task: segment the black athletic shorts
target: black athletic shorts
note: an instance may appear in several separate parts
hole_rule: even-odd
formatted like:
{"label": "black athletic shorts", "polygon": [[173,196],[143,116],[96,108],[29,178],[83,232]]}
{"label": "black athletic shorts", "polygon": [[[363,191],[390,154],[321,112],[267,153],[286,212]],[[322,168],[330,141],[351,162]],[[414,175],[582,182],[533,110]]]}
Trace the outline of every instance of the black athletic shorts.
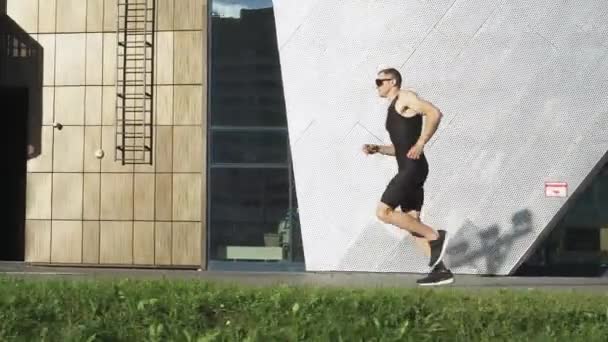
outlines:
{"label": "black athletic shorts", "polygon": [[403,169],[398,172],[388,184],[381,198],[381,202],[394,209],[401,206],[401,211],[406,212],[414,210],[420,212],[424,202],[424,191],[423,187],[428,175],[428,165],[424,162],[410,162]]}

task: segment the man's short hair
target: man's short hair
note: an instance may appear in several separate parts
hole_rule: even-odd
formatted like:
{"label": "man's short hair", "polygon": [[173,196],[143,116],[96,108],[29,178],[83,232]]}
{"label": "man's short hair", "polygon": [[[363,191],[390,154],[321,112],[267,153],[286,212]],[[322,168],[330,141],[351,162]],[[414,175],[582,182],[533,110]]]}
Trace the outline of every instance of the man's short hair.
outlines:
{"label": "man's short hair", "polygon": [[399,71],[393,68],[387,68],[380,71],[379,70],[379,74],[381,73],[389,75],[396,81],[396,86],[400,88],[402,83],[402,77]]}

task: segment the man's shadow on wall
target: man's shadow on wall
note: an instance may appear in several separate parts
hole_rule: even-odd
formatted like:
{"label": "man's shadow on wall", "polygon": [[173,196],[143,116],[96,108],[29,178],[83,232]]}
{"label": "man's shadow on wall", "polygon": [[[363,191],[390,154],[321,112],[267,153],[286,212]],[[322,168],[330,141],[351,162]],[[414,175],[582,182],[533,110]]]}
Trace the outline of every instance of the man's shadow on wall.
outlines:
{"label": "man's shadow on wall", "polygon": [[512,227],[505,233],[500,235],[500,226],[496,224],[489,226],[485,229],[481,229],[468,220],[464,224],[453,238],[445,254],[449,257],[449,267],[454,268],[465,266],[476,268],[480,267],[479,261],[485,262],[485,274],[496,275],[507,256],[514,248],[521,249],[521,254],[525,253],[528,246],[520,245],[517,243],[533,231],[533,218],[530,210],[525,209],[515,213],[511,219]]}

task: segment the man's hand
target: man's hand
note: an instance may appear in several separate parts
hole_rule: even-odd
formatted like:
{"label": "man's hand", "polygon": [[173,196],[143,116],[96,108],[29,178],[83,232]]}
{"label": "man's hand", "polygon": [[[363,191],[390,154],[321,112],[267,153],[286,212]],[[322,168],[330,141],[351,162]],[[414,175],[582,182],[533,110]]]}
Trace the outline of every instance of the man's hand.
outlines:
{"label": "man's hand", "polygon": [[419,159],[422,153],[424,148],[424,144],[419,142],[416,143],[416,144],[411,147],[407,154],[407,157],[411,159]]}
{"label": "man's hand", "polygon": [[363,151],[366,155],[378,153],[380,149],[380,146],[375,144],[365,144],[362,149]]}

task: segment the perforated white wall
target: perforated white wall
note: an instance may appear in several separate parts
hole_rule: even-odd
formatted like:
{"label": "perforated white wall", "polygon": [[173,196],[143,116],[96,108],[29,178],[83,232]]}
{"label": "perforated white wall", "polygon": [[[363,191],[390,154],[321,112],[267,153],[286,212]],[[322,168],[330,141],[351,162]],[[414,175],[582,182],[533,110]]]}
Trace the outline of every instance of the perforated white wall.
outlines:
{"label": "perforated white wall", "polygon": [[431,170],[427,183],[423,220],[434,227],[448,230],[451,238],[446,260],[456,273],[506,274],[511,271],[568,198],[545,198],[545,181],[566,181],[572,194],[608,149],[608,53],[608,3],[604,0],[455,0],[274,0],[277,30],[307,269],[388,272],[426,272],[426,259],[416,249],[411,238],[394,227],[380,223],[373,212],[386,185],[396,170],[396,162],[388,157],[363,155],[359,150],[364,143],[390,142],[384,128],[387,101],[377,98],[373,81],[380,67],[395,66],[403,73],[405,84],[441,108],[445,118],[426,151]]}

